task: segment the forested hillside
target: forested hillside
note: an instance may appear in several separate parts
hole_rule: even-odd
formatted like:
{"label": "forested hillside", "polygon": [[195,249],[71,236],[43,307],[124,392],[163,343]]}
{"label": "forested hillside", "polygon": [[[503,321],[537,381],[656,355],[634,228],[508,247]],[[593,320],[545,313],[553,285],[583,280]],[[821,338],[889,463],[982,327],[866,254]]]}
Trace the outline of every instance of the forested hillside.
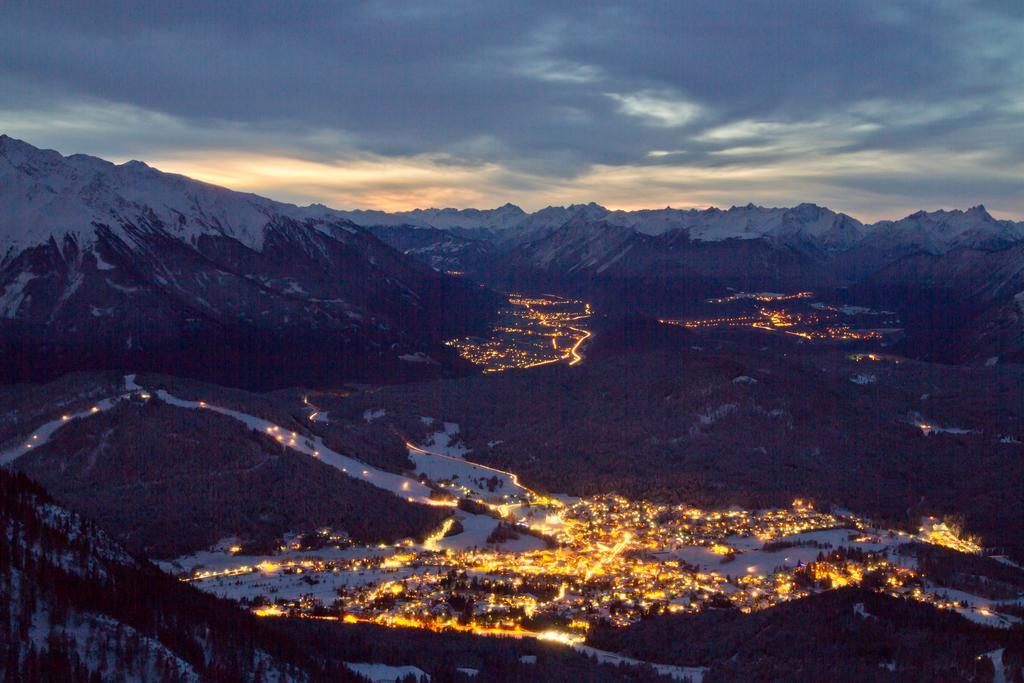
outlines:
{"label": "forested hillside", "polygon": [[239,536],[245,543],[266,546],[286,532],[331,527],[362,543],[392,542],[405,537],[422,537],[438,526],[447,513],[440,509],[413,504],[309,457],[290,450],[266,434],[254,431],[234,419],[214,412],[180,409],[155,399],[125,400],[109,410],[70,422],[56,433],[52,440],[18,459],[14,466],[45,485],[64,504],[98,521],[127,547],[148,557],[167,558],[206,548],[224,537]]}
{"label": "forested hillside", "polygon": [[709,341],[606,355],[598,351],[578,367],[555,366],[378,391],[346,397],[317,398],[334,419],[361,420],[365,410],[382,414],[373,422],[390,424],[414,438],[425,439],[434,428],[421,425],[420,415],[459,424],[459,437],[473,459],[520,475],[525,483],[547,491],[586,495],[611,492],[712,506],[784,506],[798,496],[837,504],[887,522],[916,529],[922,515],[963,514],[969,530],[982,536],[983,543],[1024,557],[1024,499],[1018,494],[1024,471],[1020,442],[1024,436],[1024,373],[1017,367],[959,368],[907,361],[852,359],[838,353],[788,354],[768,345],[762,348]]}
{"label": "forested hillside", "polygon": [[330,663],[311,656],[292,640],[267,630],[254,617],[230,603],[202,593],[159,571],[147,561],[133,558],[91,522],[56,505],[43,489],[23,476],[0,469],[0,617],[0,667],[5,681],[214,681],[359,680],[338,662]]}
{"label": "forested hillside", "polygon": [[[630,656],[711,667],[705,683],[832,681],[839,683],[859,683],[863,681],[1019,681],[1024,673],[1024,639],[1021,629],[1009,632],[993,630],[970,623],[955,614],[915,602],[893,598],[864,589],[840,589],[749,614],[733,610],[711,610],[697,614],[654,618],[623,630],[597,632],[589,640],[597,647],[613,647]],[[997,654],[1010,675],[996,679],[991,653]]]}

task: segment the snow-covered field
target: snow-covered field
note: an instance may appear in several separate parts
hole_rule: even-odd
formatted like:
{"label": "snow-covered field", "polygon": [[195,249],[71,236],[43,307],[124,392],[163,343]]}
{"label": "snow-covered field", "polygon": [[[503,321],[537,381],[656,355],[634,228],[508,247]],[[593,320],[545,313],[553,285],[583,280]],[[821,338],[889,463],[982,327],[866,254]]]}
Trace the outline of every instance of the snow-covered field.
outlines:
{"label": "snow-covered field", "polygon": [[468,461],[456,456],[444,454],[416,446],[408,443],[409,457],[415,465],[417,474],[423,474],[435,482],[449,481],[457,487],[464,488],[464,493],[472,493],[486,500],[494,502],[503,502],[514,496],[529,497],[531,492],[519,484],[517,478],[513,474]]}
{"label": "snow-covered field", "polygon": [[345,665],[351,670],[367,678],[374,683],[393,683],[404,678],[410,674],[420,678],[425,681],[431,681],[430,676],[417,667],[409,665],[401,666],[395,666],[377,663],[346,663]]}
{"label": "snow-covered field", "polygon": [[[442,422],[441,429],[428,436],[422,447],[425,451],[456,458],[463,458],[472,451],[462,443],[459,435],[460,429],[459,424],[451,422]],[[432,418],[424,417],[422,421],[429,426],[436,423]]]}
{"label": "snow-covered field", "polygon": [[[499,524],[499,520],[489,516],[460,511],[455,514],[463,527],[464,532],[438,540],[436,545],[439,549],[464,550],[475,548],[483,548],[487,545],[486,539]],[[501,550],[509,552],[525,552],[542,549],[546,546],[541,539],[527,534],[520,534],[520,538],[509,540],[499,546]]]}
{"label": "snow-covered field", "polygon": [[926,587],[928,591],[939,596],[963,605],[954,608],[960,615],[974,622],[997,628],[1011,628],[1023,621],[1018,617],[993,611],[1001,604],[1010,604],[1019,603],[1019,600],[1000,601],[985,598],[962,591],[942,587],[926,582]]}
{"label": "snow-covered field", "polygon": [[634,659],[584,645],[572,645],[573,649],[581,653],[594,658],[600,663],[616,665],[638,666],[647,665],[652,666],[661,676],[668,676],[677,681],[686,681],[690,683],[702,683],[704,674],[709,670],[705,667],[687,667],[652,663]]}
{"label": "snow-covered field", "polygon": [[[279,557],[261,561],[254,572],[232,576],[224,576],[201,580],[196,585],[205,591],[232,600],[252,599],[262,596],[275,600],[296,601],[304,597],[316,600],[325,605],[332,605],[338,597],[338,588],[378,585],[385,581],[392,581],[438,573],[436,568],[413,569],[408,567],[388,568],[384,567],[334,572],[330,571],[318,572],[311,570],[295,571],[295,567],[286,567]],[[247,564],[250,558],[243,558]]]}
{"label": "snow-covered field", "polygon": [[[861,532],[848,529],[831,529],[796,534],[776,540],[782,542],[807,544],[776,550],[763,550],[763,541],[756,537],[729,536],[723,543],[738,551],[734,560],[723,565],[722,556],[703,546],[683,546],[671,551],[671,556],[699,567],[704,571],[737,574],[743,573],[755,576],[768,576],[781,566],[791,567],[815,561],[819,553],[842,546],[849,548],[858,548],[867,552],[894,551],[896,546],[909,541],[910,537],[905,534],[896,534],[890,539],[888,531],[876,530]],[[891,559],[896,562],[898,555]]]}
{"label": "snow-covered field", "polygon": [[345,548],[327,547],[313,551],[287,550],[269,555],[237,555],[228,550],[236,539],[225,539],[210,549],[183,556],[167,561],[157,561],[156,564],[166,571],[175,574],[190,573],[194,571],[221,572],[243,565],[256,566],[270,562],[278,564],[292,562],[296,563],[309,559],[317,559],[325,561],[347,560],[386,557],[394,554],[394,547],[388,546],[383,548],[363,546]]}

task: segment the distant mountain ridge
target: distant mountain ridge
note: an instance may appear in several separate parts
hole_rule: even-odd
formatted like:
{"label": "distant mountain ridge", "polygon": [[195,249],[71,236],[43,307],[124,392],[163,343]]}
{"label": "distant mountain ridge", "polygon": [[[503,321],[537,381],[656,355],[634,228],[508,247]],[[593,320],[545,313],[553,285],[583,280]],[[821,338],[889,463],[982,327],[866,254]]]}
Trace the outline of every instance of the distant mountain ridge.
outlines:
{"label": "distant mountain ridge", "polygon": [[320,204],[301,207],[227,189],[154,169],[139,160],[118,165],[80,153],[65,157],[0,134],[0,175],[5,205],[0,215],[0,254],[70,234],[81,236],[82,221],[108,223],[111,217],[129,216],[133,205],[150,207],[165,229],[178,238],[194,242],[204,235],[232,237],[251,249],[261,249],[268,220],[277,215],[300,221],[329,233],[343,228],[404,226],[447,230],[532,231],[557,228],[573,220],[601,221],[653,235],[685,229],[693,240],[753,239],[762,237],[789,238],[800,236],[840,250],[867,239],[911,243],[934,254],[959,246],[988,248],[1024,239],[1024,222],[994,219],[981,204],[966,210],[919,211],[900,219],[866,224],[850,216],[810,203],[778,208],[750,204],[728,208],[612,210],[595,203],[552,206],[530,213],[511,203],[492,209],[429,208],[395,212],[375,210],[335,210]]}
{"label": "distant mountain ridge", "polygon": [[446,230],[405,225],[368,227],[390,245],[441,270],[459,272],[499,289],[538,292],[552,291],[586,298],[605,314],[686,317],[708,315],[703,303],[729,289],[744,291],[819,291],[883,310],[899,311],[910,332],[906,351],[917,357],[953,361],[1020,362],[1024,356],[1024,224],[995,219],[982,206],[952,211],[918,212],[899,220],[865,225],[850,216],[808,203],[779,210],[753,206],[700,210],[609,211],[595,204],[548,208],[524,218],[518,227],[499,230],[488,228]]}
{"label": "distant mountain ridge", "polygon": [[[771,208],[751,204],[729,208],[612,210],[595,203],[564,206],[551,206],[529,214],[511,203],[492,210],[468,209],[419,209],[403,212],[361,211],[338,211],[340,215],[363,227],[396,227],[401,226],[450,230],[512,231],[521,235],[559,227],[573,220],[602,221],[652,235],[678,230],[688,231],[691,239],[706,241],[765,238],[788,239],[801,238],[835,250],[847,249],[864,240],[886,240],[940,253],[957,246],[992,247],[1024,239],[1024,222],[994,219],[981,204],[966,210],[919,211],[901,219],[866,224],[850,216],[808,202],[793,207]],[[520,239],[511,235],[498,235],[503,240]]]}

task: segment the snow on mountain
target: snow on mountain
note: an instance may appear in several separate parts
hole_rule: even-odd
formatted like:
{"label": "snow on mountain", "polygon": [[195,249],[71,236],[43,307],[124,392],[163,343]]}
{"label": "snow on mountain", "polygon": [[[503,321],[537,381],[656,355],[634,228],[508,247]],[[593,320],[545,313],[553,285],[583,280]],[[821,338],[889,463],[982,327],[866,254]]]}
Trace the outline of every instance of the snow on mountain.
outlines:
{"label": "snow on mountain", "polygon": [[567,274],[582,269],[602,272],[614,263],[613,259],[630,247],[630,242],[638,235],[634,230],[615,225],[605,220],[591,221],[581,215],[571,220],[549,235],[523,247],[523,252],[529,254],[532,266],[547,269],[557,267]]}
{"label": "snow on mountain", "polygon": [[[0,324],[8,347],[0,371],[15,363],[13,380],[38,367],[42,348],[50,349],[47,361],[56,368],[55,348],[71,370],[86,362],[92,367],[139,367],[138,353],[161,354],[160,367],[190,365],[202,354],[218,368],[217,350],[234,363],[249,364],[237,351],[242,338],[256,361],[271,351],[319,367],[331,356],[334,368],[358,358],[345,373],[385,363],[397,368],[399,355],[420,352],[436,358],[443,335],[455,336],[480,322],[491,304],[489,295],[471,284],[447,276],[391,248],[326,206],[299,207],[157,171],[138,161],[119,165],[84,155],[63,156],[2,135],[0,139]],[[264,376],[263,370],[239,367],[231,373]],[[291,382],[307,382],[309,377],[292,377]]]}
{"label": "snow on mountain", "polygon": [[493,244],[488,239],[474,239],[458,234],[454,231],[432,228],[404,225],[400,226],[370,226],[365,229],[392,247],[423,262],[440,271],[465,271],[484,264],[493,250]]}
{"label": "snow on mountain", "polygon": [[986,249],[1000,248],[1024,238],[1024,223],[994,219],[981,205],[968,210],[918,212],[899,220],[865,224],[847,215],[808,202],[794,207],[770,208],[750,204],[731,208],[611,210],[595,203],[548,207],[529,214],[510,204],[493,210],[462,209],[432,209],[393,213],[374,211],[348,211],[340,214],[359,225],[429,227],[438,229],[491,230],[500,243],[517,244],[532,241],[574,220],[603,221],[652,236],[685,229],[692,240],[767,239],[801,248],[814,248],[829,252],[840,252],[868,242],[882,250],[910,252],[920,249],[932,253],[941,253],[959,246]]}
{"label": "snow on mountain", "polygon": [[526,231],[559,227],[575,219],[579,221],[598,221],[606,218],[609,213],[608,209],[594,202],[587,204],[576,204],[565,207],[559,206],[549,206],[534,213],[525,218],[518,227]]}
{"label": "snow on mountain", "polygon": [[[609,283],[626,281],[657,281],[643,296],[675,301],[680,296],[692,296],[696,282],[727,282],[734,287],[769,289],[828,284],[834,284],[834,280],[822,266],[822,260],[789,245],[779,245],[769,239],[693,240],[686,230],[673,230],[653,236],[603,219],[595,221],[578,217],[555,229],[532,231],[529,240],[506,246],[490,260],[485,270],[478,269],[469,273],[501,287],[519,289],[541,281],[546,286],[583,287],[606,307],[621,299],[618,287]],[[592,289],[598,281],[610,284],[608,297],[598,297]]]}
{"label": "snow on mountain", "polygon": [[[614,211],[595,203],[545,208],[529,215],[511,203],[493,210],[424,209],[392,214],[370,211],[340,212],[321,205],[299,207],[161,172],[137,161],[118,165],[86,155],[64,156],[0,135],[0,322],[8,347],[3,359],[22,368],[8,379],[26,379],[25,369],[41,367],[37,349],[50,349],[44,360],[57,370],[54,348],[63,355],[63,371],[75,369],[84,350],[92,354],[91,367],[140,367],[138,353],[170,352],[159,363],[192,362],[201,346],[215,368],[225,360],[248,366],[233,350],[245,338],[255,360],[270,350],[317,367],[344,357],[350,369],[382,363],[412,366],[397,359],[422,353],[438,361],[445,352],[439,340],[480,329],[495,299],[468,280],[450,277],[436,271],[460,271],[485,283],[525,286],[532,271],[551,276],[711,278],[735,286],[805,286],[859,282],[895,262],[918,253],[940,255],[962,247],[993,253],[1024,239],[1024,224],[995,219],[981,206],[965,211],[918,212],[900,220],[867,225],[814,203],[776,209],[751,205],[729,208]],[[231,384],[249,368],[236,368],[220,381]]]}
{"label": "snow on mountain", "polygon": [[507,203],[502,206],[492,210],[442,208],[417,209],[410,211],[390,213],[372,210],[362,210],[340,211],[339,215],[362,227],[377,226],[396,226],[403,225],[444,229],[461,228],[502,230],[520,225],[528,215],[520,207]]}
{"label": "snow on mountain", "polygon": [[792,208],[767,208],[749,204],[743,207],[732,207],[727,210],[712,208],[704,210],[683,210],[668,208],[659,210],[617,211],[608,213],[607,220],[650,234],[659,234],[674,230],[687,230],[691,239],[705,241],[769,238],[781,241],[802,240],[818,244],[828,248],[843,248],[857,241],[862,235],[862,223],[848,216],[813,204],[802,204]]}
{"label": "snow on mountain", "polygon": [[240,193],[175,175],[160,172],[139,161],[132,161],[119,165],[94,157],[83,155],[63,156],[53,150],[42,150],[4,135],[0,135],[0,247],[0,254],[72,235],[81,244],[92,240],[96,223],[115,227],[142,216],[151,224],[158,224],[171,236],[193,244],[202,235],[228,236],[255,250],[262,247],[265,228],[275,213],[302,220],[316,211],[278,203],[255,195]]}
{"label": "snow on mountain", "polygon": [[437,228],[488,229],[494,231],[499,242],[520,243],[534,240],[572,221],[606,222],[613,225],[631,228],[640,233],[655,235],[677,230],[688,230],[691,239],[706,241],[767,238],[804,240],[820,244],[829,249],[845,248],[859,239],[863,231],[863,225],[851,217],[811,204],[804,204],[791,208],[767,208],[751,205],[727,209],[649,209],[632,211],[610,210],[596,203],[550,206],[530,214],[509,205],[492,211],[436,209],[389,214],[381,212],[341,212],[345,217],[360,225],[391,226],[406,225]]}
{"label": "snow on mountain", "polygon": [[983,206],[979,205],[965,211],[959,210],[940,210],[932,212],[919,211],[897,221],[882,221],[869,226],[865,239],[878,245],[898,246],[934,254],[942,254],[956,247],[965,247],[988,250],[1003,248],[1024,238],[1024,223],[994,219]]}

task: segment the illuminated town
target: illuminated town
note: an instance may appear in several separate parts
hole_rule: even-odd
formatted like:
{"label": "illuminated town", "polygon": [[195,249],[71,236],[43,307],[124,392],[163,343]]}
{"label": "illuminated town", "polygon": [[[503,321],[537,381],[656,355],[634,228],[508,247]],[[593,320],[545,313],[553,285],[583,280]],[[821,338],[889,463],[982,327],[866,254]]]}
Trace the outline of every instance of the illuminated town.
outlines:
{"label": "illuminated town", "polygon": [[565,361],[570,365],[578,364],[582,359],[581,346],[591,335],[586,324],[592,313],[590,304],[553,295],[529,296],[512,293],[509,297],[510,306],[502,309],[489,338],[465,337],[446,341],[447,345],[456,349],[463,358],[482,367],[485,373],[499,372],[515,368],[526,368]]}
{"label": "illuminated town", "polygon": [[[409,538],[395,545],[354,546],[343,532],[327,529],[292,536],[271,556],[246,556],[239,545],[226,540],[220,547],[165,563],[165,568],[204,589],[244,603],[260,616],[284,615],[507,636],[533,636],[572,645],[581,643],[594,626],[624,627],[651,615],[730,607],[749,612],[824,590],[858,585],[953,610],[982,623],[1008,628],[1020,618],[1001,612],[999,602],[959,593],[954,599],[920,572],[909,544],[932,544],[975,555],[982,549],[956,522],[927,517],[915,533],[881,528],[853,512],[820,511],[811,501],[796,499],[788,508],[704,510],[688,505],[629,499],[611,494],[582,498],[544,495],[525,486],[515,474],[406,443],[419,481],[397,477],[392,484],[376,480],[384,473],[362,469],[367,480],[412,500],[453,507],[453,515],[421,543]],[[268,423],[261,426],[291,448],[303,446]],[[336,453],[307,449],[309,455],[332,461]],[[200,401],[195,407],[223,410]],[[163,400],[180,401],[162,391]],[[318,408],[308,405],[314,419]]]}
{"label": "illuminated town", "polygon": [[[181,576],[203,588],[247,603],[258,616],[290,615],[436,630],[456,630],[488,635],[533,636],[570,644],[582,643],[588,631],[598,625],[623,627],[650,615],[729,607],[749,612],[824,590],[857,584],[957,611],[976,618],[1011,623],[1013,617],[996,613],[994,604],[970,605],[930,586],[900,547],[913,542],[935,543],[975,554],[980,548],[940,521],[926,520],[918,535],[878,529],[856,515],[820,512],[809,502],[797,500],[788,509],[707,511],[684,505],[668,505],[604,495],[563,504],[555,500],[513,495],[504,504],[475,500],[469,518],[493,515],[503,520],[488,537],[445,546],[445,541],[458,539],[451,519],[432,537],[417,545],[411,541],[388,547],[340,550],[335,557],[291,551],[251,564],[242,555],[214,570],[196,564]],[[525,550],[508,550],[502,543],[512,538],[532,540]]]}
{"label": "illuminated town", "polygon": [[[783,509],[703,509],[685,504],[635,500],[612,494],[578,498],[534,492],[515,474],[406,442],[413,469],[405,474],[386,472],[333,451],[317,436],[303,436],[260,418],[202,400],[181,399],[162,389],[146,390],[130,375],[123,380],[127,393],[40,426],[17,452],[43,444],[54,430],[68,421],[110,409],[119,399],[159,399],[175,406],[226,414],[269,436],[281,444],[413,502],[448,507],[452,514],[426,538],[372,546],[356,546],[343,530],[326,528],[287,534],[275,553],[249,556],[240,540],[228,538],[207,550],[160,564],[164,569],[203,590],[237,601],[261,617],[286,616],[492,636],[531,637],[583,649],[592,629],[626,627],[651,616],[728,609],[751,612],[824,591],[853,585],[956,612],[972,621],[1003,629],[1021,624],[1016,598],[997,599],[938,586],[919,567],[917,552],[925,543],[975,555],[983,550],[956,519],[923,518],[915,531],[886,529],[850,511],[820,509],[810,500],[797,499]],[[307,420],[316,421],[321,411],[306,400]]]}
{"label": "illuminated town", "polygon": [[[741,304],[745,310],[731,314],[691,319],[660,319],[661,323],[695,329],[756,329],[790,335],[809,341],[882,341],[885,331],[896,331],[891,326],[899,323],[891,312],[876,312],[865,308],[848,306],[844,307],[809,301],[815,294],[806,291],[789,294],[741,292],[707,300],[708,305]],[[858,316],[875,316],[874,324],[880,328],[857,328],[848,320]]]}

